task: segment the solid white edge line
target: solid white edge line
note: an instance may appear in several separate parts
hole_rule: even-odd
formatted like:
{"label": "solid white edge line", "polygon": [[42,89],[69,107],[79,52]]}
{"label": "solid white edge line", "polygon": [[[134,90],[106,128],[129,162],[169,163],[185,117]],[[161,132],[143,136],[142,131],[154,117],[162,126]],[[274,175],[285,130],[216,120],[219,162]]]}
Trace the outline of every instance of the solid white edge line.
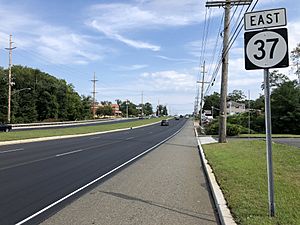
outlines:
{"label": "solid white edge line", "polygon": [[39,215],[44,212],[56,205],[67,199],[81,191],[95,183],[102,179],[121,168],[133,161],[149,152],[159,146],[173,137],[177,134],[182,130],[184,126],[183,125],[180,129],[170,136],[157,144],[138,155],[124,163],[110,171],[103,175],[90,182],[89,183],[74,191],[62,198],[44,208],[30,216],[19,222],[14,225],[19,225],[23,224],[28,221]]}

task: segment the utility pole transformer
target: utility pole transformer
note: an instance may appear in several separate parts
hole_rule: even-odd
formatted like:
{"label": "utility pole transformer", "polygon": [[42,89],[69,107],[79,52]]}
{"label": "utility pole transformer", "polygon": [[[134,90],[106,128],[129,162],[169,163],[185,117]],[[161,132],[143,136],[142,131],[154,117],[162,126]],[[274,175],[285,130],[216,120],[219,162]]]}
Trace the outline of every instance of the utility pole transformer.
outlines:
{"label": "utility pole transformer", "polygon": [[96,82],[99,80],[96,80],[95,72],[94,71],[94,76],[93,80],[91,80],[93,83],[93,93],[92,91],[93,97],[93,110],[92,108],[93,115],[93,119],[95,119],[96,111],[96,104],[95,106],[96,102],[96,92],[97,94],[96,89]]}
{"label": "utility pole transformer", "polygon": [[9,42],[9,48],[4,48],[7,50],[9,50],[9,63],[8,80],[8,107],[7,122],[10,123],[11,121],[11,88],[13,84],[11,81],[12,75],[11,76],[12,60],[12,50],[16,48],[17,47],[12,47],[13,42],[12,41],[12,35],[10,35]]}
{"label": "utility pole transformer", "polygon": [[229,41],[230,23],[230,9],[232,6],[245,5],[250,5],[252,1],[250,0],[227,0],[223,1],[214,1],[206,2],[206,7],[224,7],[225,10],[224,23],[223,48],[222,53],[222,65],[221,88],[220,108],[219,117],[219,143],[225,143],[227,142],[226,137],[226,132],[227,110],[227,97],[228,75],[228,55],[229,57],[228,51],[229,53],[228,45]]}

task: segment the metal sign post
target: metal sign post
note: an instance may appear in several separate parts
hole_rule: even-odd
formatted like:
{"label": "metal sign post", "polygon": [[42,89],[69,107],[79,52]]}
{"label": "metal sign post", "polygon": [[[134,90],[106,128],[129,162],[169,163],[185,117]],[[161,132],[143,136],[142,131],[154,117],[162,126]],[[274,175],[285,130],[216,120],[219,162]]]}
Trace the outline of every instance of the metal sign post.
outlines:
{"label": "metal sign post", "polygon": [[272,154],[272,144],[271,119],[271,115],[270,94],[270,88],[269,69],[264,69],[264,80],[265,88],[264,86],[265,104],[265,117],[266,137],[266,153],[267,163],[268,183],[268,190],[269,210],[269,214],[272,218],[273,217],[275,216],[275,212],[274,191],[273,171]]}
{"label": "metal sign post", "polygon": [[267,162],[268,184],[269,216],[274,217],[275,215],[274,190],[272,154],[272,143],[271,120],[270,89],[269,68],[280,68],[289,66],[287,28],[273,29],[266,29],[272,27],[281,27],[286,25],[286,12],[284,8],[276,9],[246,13],[244,17],[245,30],[259,30],[257,31],[245,32],[244,36],[245,46],[245,70],[264,69],[264,84],[265,106],[265,116],[266,138],[266,154]]}

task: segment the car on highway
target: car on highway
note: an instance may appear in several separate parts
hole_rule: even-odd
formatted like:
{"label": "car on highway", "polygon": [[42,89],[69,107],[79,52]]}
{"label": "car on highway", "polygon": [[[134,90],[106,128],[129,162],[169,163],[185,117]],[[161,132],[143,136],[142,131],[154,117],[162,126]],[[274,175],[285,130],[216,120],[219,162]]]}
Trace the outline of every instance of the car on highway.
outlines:
{"label": "car on highway", "polygon": [[169,121],[165,119],[164,118],[161,122],[161,126],[169,126]]}
{"label": "car on highway", "polygon": [[8,132],[12,129],[12,125],[6,124],[0,124],[0,131],[7,132]]}
{"label": "car on highway", "polygon": [[174,120],[179,120],[179,116],[176,115],[174,118],[176,119]]}

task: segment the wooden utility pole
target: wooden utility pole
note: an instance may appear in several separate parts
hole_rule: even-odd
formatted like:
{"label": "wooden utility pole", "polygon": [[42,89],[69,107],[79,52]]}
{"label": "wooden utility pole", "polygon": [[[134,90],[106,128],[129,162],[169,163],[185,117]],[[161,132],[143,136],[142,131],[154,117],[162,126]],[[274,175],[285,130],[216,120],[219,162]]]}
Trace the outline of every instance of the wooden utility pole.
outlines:
{"label": "wooden utility pole", "polygon": [[232,6],[245,5],[250,5],[252,1],[250,0],[227,0],[223,1],[216,1],[206,2],[206,7],[222,7],[225,9],[224,24],[223,44],[222,57],[222,65],[221,88],[220,106],[219,119],[219,143],[223,143],[227,142],[226,137],[226,132],[227,110],[227,97],[228,75],[228,60],[229,52],[228,45],[229,41],[230,23],[230,9]]}
{"label": "wooden utility pole", "polygon": [[94,71],[94,76],[93,80],[91,80],[93,83],[93,93],[92,91],[93,97],[93,110],[92,108],[93,115],[93,119],[95,119],[96,113],[96,92],[97,94],[96,89],[96,82],[99,80],[96,80],[95,72]]}
{"label": "wooden utility pole", "polygon": [[12,50],[16,48],[17,47],[12,47],[13,42],[12,41],[12,35],[10,35],[9,42],[9,48],[4,48],[7,50],[9,50],[9,63],[8,80],[8,107],[7,122],[10,123],[11,121],[11,88],[13,84],[11,81],[12,75],[11,76],[12,60]]}
{"label": "wooden utility pole", "polygon": [[143,119],[144,114],[143,107],[143,92],[142,90],[141,97],[141,116]]}
{"label": "wooden utility pole", "polygon": [[210,82],[205,82],[204,79],[206,71],[205,70],[205,60],[202,67],[203,68],[202,73],[202,81],[198,83],[201,83],[201,90],[200,105],[200,112],[199,110],[200,118],[200,126],[202,126],[202,115],[203,107],[204,89],[204,85],[205,83],[209,83]]}

